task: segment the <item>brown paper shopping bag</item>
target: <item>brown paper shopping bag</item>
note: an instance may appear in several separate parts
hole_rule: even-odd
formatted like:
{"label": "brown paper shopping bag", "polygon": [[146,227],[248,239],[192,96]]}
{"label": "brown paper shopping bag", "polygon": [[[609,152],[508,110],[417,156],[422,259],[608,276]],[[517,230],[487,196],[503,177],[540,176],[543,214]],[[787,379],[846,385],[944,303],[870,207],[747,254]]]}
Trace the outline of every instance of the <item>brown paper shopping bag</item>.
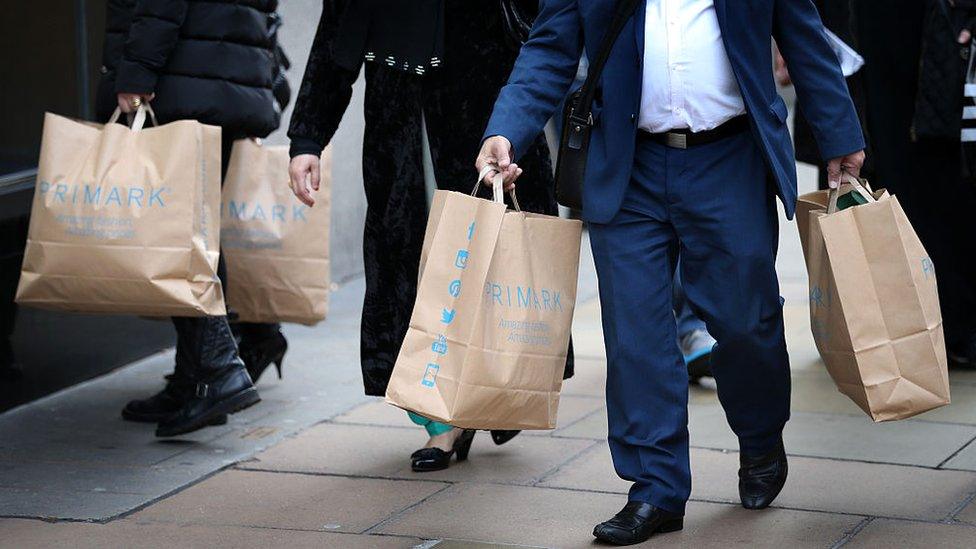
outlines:
{"label": "brown paper shopping bag", "polygon": [[389,403],[438,421],[465,428],[492,429],[553,429],[555,423],[575,304],[582,224],[576,221],[516,211],[506,212],[500,182],[496,182],[494,202],[454,192],[436,191],[424,241],[419,289],[408,332],[400,353],[386,394]]}
{"label": "brown paper shopping bag", "polygon": [[150,316],[190,316],[226,314],[216,267],[218,258],[220,181],[220,128],[185,120],[143,130],[148,107],[142,105],[136,113],[131,129],[116,123],[119,111],[105,127],[46,114],[27,244],[16,300],[22,304],[51,309],[95,313],[126,313]]}
{"label": "brown paper shopping bag", "polygon": [[[934,267],[896,198],[883,192],[870,193],[855,179],[850,178],[838,191],[822,191],[801,196],[798,219],[809,276],[811,327],[820,354],[837,388],[876,421],[903,419],[948,404],[950,399],[946,355]],[[857,192],[868,203],[838,210],[837,201],[847,192]]]}
{"label": "brown paper shopping bag", "polygon": [[223,190],[221,206],[221,245],[228,273],[227,300],[230,308],[244,322],[295,322],[312,326],[326,317],[330,277],[329,246],[331,159],[330,148],[323,152],[320,190],[315,193],[316,205],[310,208],[301,203],[293,194],[287,182],[289,159],[288,148],[265,146],[254,140],[241,140],[234,143]]}

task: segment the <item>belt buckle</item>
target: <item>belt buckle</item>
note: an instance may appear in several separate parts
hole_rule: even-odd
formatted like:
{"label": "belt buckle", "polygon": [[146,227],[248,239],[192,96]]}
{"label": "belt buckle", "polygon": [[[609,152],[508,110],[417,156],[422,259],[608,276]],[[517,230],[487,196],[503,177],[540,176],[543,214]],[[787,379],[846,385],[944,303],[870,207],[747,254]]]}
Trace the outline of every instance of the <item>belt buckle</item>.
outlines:
{"label": "belt buckle", "polygon": [[670,132],[666,134],[666,144],[668,147],[680,149],[688,149],[688,142],[687,135],[682,133]]}

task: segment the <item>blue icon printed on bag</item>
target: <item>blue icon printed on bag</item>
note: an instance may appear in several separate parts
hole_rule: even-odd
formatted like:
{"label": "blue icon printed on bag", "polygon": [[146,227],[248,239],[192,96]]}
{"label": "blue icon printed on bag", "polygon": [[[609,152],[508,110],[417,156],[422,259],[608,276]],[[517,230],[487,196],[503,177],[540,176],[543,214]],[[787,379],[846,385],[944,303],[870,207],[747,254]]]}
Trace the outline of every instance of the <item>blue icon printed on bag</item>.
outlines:
{"label": "blue icon printed on bag", "polygon": [[427,366],[424,374],[421,381],[421,385],[426,387],[431,388],[435,387],[437,373],[439,372],[439,367],[437,364],[429,363]]}
{"label": "blue icon printed on bag", "polygon": [[448,349],[446,338],[444,335],[438,335],[433,342],[431,347],[433,352],[443,356],[447,353]]}
{"label": "blue icon printed on bag", "polygon": [[461,289],[461,282],[459,279],[455,279],[450,283],[449,288],[449,292],[451,296],[455,298],[459,297]]}
{"label": "blue icon printed on bag", "polygon": [[450,309],[444,308],[442,311],[441,322],[449,326],[453,321],[456,315],[456,309]]}
{"label": "blue icon printed on bag", "polygon": [[455,266],[460,269],[466,269],[467,263],[469,256],[469,251],[465,249],[460,249],[462,250],[458,250],[455,262]]}
{"label": "blue icon printed on bag", "polygon": [[934,278],[936,274],[934,264],[930,258],[931,257],[925,257],[921,260],[922,266],[922,271],[925,279]]}
{"label": "blue icon printed on bag", "polygon": [[474,229],[475,231],[476,222],[473,221],[470,225],[468,229],[468,233],[467,237],[469,241],[473,239]]}
{"label": "blue icon printed on bag", "polygon": [[820,286],[816,286],[810,291],[809,298],[810,306],[815,306],[829,308],[830,306],[830,295],[824,293]]}

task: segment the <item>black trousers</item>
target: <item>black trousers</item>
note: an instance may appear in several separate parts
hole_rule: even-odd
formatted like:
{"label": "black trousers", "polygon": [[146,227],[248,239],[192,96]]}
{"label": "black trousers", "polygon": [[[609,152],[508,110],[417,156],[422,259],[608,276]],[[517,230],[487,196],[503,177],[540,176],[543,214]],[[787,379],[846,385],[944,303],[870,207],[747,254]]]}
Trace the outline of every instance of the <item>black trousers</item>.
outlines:
{"label": "black trousers", "polygon": [[[427,218],[427,204],[422,159],[422,120],[425,122],[437,185],[440,189],[470,192],[477,177],[474,164],[495,98],[506,79],[517,53],[505,46],[499,17],[483,17],[482,10],[446,9],[446,51],[451,52],[443,67],[420,77],[372,63],[366,63],[365,125],[363,171],[367,208],[364,235],[364,257],[366,288],[361,327],[361,360],[366,394],[383,396],[407,329],[417,291],[418,267]],[[553,215],[557,214],[550,154],[545,139],[541,135],[518,163],[525,170],[519,181],[518,197],[522,210]],[[571,348],[566,374],[571,376],[573,361]]]}
{"label": "black trousers", "polygon": [[964,344],[966,340],[976,335],[976,241],[976,224],[972,221],[976,207],[976,191],[961,178],[960,143],[912,139],[911,128],[918,85],[925,3],[917,0],[855,0],[852,5],[860,50],[865,59],[864,76],[868,131],[875,160],[876,185],[886,188],[898,197],[937,269],[940,300],[947,343],[951,346]]}

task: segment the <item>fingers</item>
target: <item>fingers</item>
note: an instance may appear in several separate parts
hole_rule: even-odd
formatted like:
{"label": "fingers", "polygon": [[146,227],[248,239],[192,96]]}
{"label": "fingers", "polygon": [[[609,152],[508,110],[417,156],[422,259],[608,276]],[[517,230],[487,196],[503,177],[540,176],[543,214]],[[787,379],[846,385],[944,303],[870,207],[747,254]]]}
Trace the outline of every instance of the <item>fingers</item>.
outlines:
{"label": "fingers", "polygon": [[311,187],[314,191],[318,191],[320,187],[320,166],[317,158],[316,161],[312,162],[310,168],[310,179]]}
{"label": "fingers", "polygon": [[828,184],[831,189],[835,189],[839,187],[842,173],[841,166],[841,159],[837,158],[829,161],[827,166]]}
{"label": "fingers", "polygon": [[836,188],[840,185],[842,176],[845,172],[856,178],[859,174],[865,160],[865,154],[863,150],[830,160],[827,165],[828,184],[831,189]]}
{"label": "fingers", "polygon": [[517,175],[519,168],[513,161],[511,144],[508,139],[499,135],[486,139],[476,160],[476,169],[480,172],[487,166],[495,167],[496,169],[489,171],[483,179],[484,184],[491,186],[491,180],[496,174],[501,174],[507,183],[513,182]]}
{"label": "fingers", "polygon": [[308,163],[297,159],[292,162],[289,169],[290,185],[294,195],[304,204],[310,207],[314,206],[314,200],[311,195],[311,189],[308,181],[311,169]]}
{"label": "fingers", "polygon": [[132,106],[128,98],[124,94],[120,94],[117,96],[118,106],[122,113],[128,114],[133,112]]}

